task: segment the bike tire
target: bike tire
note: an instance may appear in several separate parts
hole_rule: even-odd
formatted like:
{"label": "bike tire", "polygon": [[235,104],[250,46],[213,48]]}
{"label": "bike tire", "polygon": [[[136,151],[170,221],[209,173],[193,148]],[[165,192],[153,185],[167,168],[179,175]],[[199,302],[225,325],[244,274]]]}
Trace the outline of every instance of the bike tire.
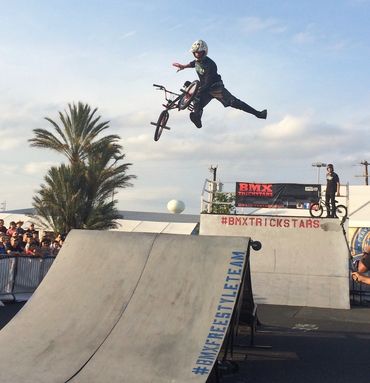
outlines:
{"label": "bike tire", "polygon": [[187,87],[185,91],[180,98],[178,102],[178,109],[181,110],[187,109],[192,101],[193,101],[196,95],[199,88],[200,83],[199,80],[195,80]]}
{"label": "bike tire", "polygon": [[166,125],[169,117],[169,113],[167,110],[163,110],[160,114],[156,124],[156,128],[154,136],[154,141],[158,141],[161,136],[162,133],[164,128]]}
{"label": "bike tire", "polygon": [[316,218],[320,218],[323,214],[324,210],[321,204],[317,203],[313,203],[310,207],[309,212],[311,216],[311,217]]}
{"label": "bike tire", "polygon": [[347,212],[347,207],[343,205],[336,205],[335,213],[336,217],[340,218],[344,218],[347,217],[348,211]]}

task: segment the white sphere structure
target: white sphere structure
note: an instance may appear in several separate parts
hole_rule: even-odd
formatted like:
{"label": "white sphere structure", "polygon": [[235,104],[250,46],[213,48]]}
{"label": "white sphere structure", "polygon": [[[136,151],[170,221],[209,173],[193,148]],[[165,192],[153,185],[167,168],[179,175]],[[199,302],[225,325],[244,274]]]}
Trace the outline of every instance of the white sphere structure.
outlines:
{"label": "white sphere structure", "polygon": [[167,203],[167,208],[171,213],[178,214],[184,211],[185,207],[185,205],[183,201],[177,200],[173,199],[175,200],[172,200]]}

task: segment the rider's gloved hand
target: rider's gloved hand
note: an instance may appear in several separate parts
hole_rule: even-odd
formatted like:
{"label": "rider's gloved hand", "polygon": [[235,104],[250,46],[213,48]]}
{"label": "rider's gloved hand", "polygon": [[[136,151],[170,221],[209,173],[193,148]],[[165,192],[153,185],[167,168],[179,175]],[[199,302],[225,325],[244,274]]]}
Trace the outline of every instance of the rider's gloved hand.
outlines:
{"label": "rider's gloved hand", "polygon": [[176,71],[180,71],[186,68],[185,67],[185,66],[179,63],[173,63],[172,65],[177,68],[179,69]]}

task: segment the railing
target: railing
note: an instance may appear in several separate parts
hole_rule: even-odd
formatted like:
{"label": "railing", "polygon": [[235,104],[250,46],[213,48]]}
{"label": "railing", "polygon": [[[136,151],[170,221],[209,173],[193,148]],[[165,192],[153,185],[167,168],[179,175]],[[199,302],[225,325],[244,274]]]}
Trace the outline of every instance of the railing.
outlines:
{"label": "railing", "polygon": [[33,293],[39,285],[47,273],[55,259],[55,256],[40,257],[19,255],[4,256],[0,258],[0,301],[23,301],[28,299]]}
{"label": "railing", "polygon": [[[219,201],[214,197],[219,193],[223,193],[223,188],[224,184],[218,181],[214,181],[206,179],[203,186],[202,190],[201,199],[201,213],[215,213],[214,208],[222,206],[227,210],[231,210],[234,205],[234,203],[223,201]],[[231,195],[235,195],[235,191],[231,192],[226,192],[223,194]],[[235,183],[231,183],[229,184],[235,185]]]}
{"label": "railing", "polygon": [[[201,213],[215,213],[221,206],[225,210],[230,210],[231,213],[222,212],[222,214],[258,214],[259,208],[253,209],[252,207],[249,212],[245,213],[243,208],[235,208],[235,204],[233,202],[221,201],[217,198],[217,194],[223,194],[235,197],[235,182],[221,181],[213,181],[209,179],[206,179],[203,185],[201,197]],[[335,197],[339,202],[347,207],[349,206],[349,182],[340,186],[340,197]],[[321,184],[322,188],[321,196],[325,196],[325,192],[326,186]],[[309,215],[308,209],[306,214]],[[227,190],[223,190],[227,187]]]}

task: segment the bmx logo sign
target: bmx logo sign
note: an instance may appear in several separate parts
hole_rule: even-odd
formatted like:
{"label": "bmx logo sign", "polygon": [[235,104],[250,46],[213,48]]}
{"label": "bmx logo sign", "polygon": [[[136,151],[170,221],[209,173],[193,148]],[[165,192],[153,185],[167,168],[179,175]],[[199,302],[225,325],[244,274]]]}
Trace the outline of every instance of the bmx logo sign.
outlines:
{"label": "bmx logo sign", "polygon": [[223,290],[220,297],[216,311],[210,324],[208,335],[200,352],[191,373],[197,375],[207,375],[210,373],[219,353],[225,336],[230,323],[233,311],[237,298],[242,279],[246,256],[246,252],[232,252],[230,261],[224,283]]}
{"label": "bmx logo sign", "polygon": [[266,184],[246,183],[239,183],[239,195],[250,196],[256,196],[272,197],[273,195],[272,184]]}
{"label": "bmx logo sign", "polygon": [[308,208],[312,203],[317,202],[321,189],[321,185],[311,184],[294,184],[262,183],[236,182],[235,205],[237,207],[277,208]]}

